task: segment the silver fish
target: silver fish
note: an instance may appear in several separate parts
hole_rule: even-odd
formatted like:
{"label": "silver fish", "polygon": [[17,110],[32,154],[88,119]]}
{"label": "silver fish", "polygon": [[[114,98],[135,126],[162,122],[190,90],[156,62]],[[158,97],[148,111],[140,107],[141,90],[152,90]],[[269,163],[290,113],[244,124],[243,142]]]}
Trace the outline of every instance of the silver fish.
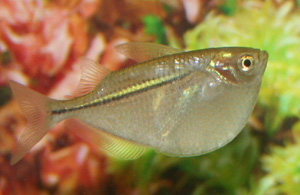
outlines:
{"label": "silver fish", "polygon": [[12,81],[10,84],[12,91],[28,121],[27,127],[19,139],[16,150],[13,154],[11,163],[15,164],[52,128],[59,122],[65,120],[66,127],[85,139],[114,155],[126,159],[136,159],[149,147],[170,156],[191,156],[200,155],[217,149],[228,143],[242,130],[251,114],[257,99],[263,74],[267,64],[268,55],[266,51],[251,48],[239,47],[212,48],[185,52],[185,51],[151,43],[125,43],[116,47],[116,51],[141,63],[113,72],[91,61],[86,61],[82,69],[82,78],[75,97],[69,100],[53,100]]}

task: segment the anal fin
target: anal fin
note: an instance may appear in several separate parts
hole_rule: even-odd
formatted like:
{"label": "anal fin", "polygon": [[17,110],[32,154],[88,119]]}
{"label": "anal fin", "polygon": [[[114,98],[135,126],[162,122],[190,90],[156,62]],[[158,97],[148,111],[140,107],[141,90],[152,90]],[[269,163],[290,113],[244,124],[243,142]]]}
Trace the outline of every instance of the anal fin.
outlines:
{"label": "anal fin", "polygon": [[76,119],[69,119],[65,121],[65,124],[68,129],[76,134],[81,138],[89,142],[110,154],[118,158],[120,158],[126,160],[131,160],[139,158],[142,154],[146,151],[147,147],[135,143],[109,134],[101,130],[87,125],[80,121]]}

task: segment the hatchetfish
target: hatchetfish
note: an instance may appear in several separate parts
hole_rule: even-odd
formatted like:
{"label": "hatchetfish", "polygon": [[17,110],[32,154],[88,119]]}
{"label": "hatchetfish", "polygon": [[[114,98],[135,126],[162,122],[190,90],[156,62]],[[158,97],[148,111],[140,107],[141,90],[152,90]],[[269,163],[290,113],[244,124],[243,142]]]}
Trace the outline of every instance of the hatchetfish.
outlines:
{"label": "hatchetfish", "polygon": [[212,48],[186,52],[182,50],[152,43],[136,43],[127,43],[116,46],[116,51],[140,63],[117,71],[110,71],[104,67],[86,59],[82,68],[82,77],[75,96],[69,100],[56,100],[48,98],[12,80],[10,84],[12,91],[28,121],[27,127],[19,138],[16,149],[12,156],[11,163],[15,164],[52,128],[61,121],[65,121],[66,128],[76,133],[82,138],[123,159],[134,159],[139,157],[148,147],[170,156],[191,156],[200,155],[222,147],[233,139],[244,127],[255,105],[268,58],[267,52],[257,49],[242,47],[234,47]]}

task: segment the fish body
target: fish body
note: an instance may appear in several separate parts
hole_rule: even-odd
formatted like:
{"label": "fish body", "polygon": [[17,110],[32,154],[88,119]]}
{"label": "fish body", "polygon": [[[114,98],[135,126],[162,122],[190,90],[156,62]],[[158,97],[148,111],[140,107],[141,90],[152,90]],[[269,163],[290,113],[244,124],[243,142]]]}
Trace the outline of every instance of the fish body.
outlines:
{"label": "fish body", "polygon": [[[97,84],[93,84],[93,89],[82,95],[69,100],[49,100],[36,93],[38,99],[44,99],[41,103],[42,111],[31,111],[45,121],[39,123],[44,125],[39,137],[30,142],[35,144],[45,133],[59,122],[65,120],[69,121],[67,125],[88,140],[108,151],[119,156],[131,159],[136,158],[142,154],[145,148],[150,147],[170,156],[191,156],[203,154],[219,148],[233,139],[244,127],[254,107],[258,94],[263,74],[266,67],[268,56],[266,52],[257,49],[236,47],[222,48],[213,48],[187,52],[154,44],[144,43],[126,43],[116,49],[127,56],[142,62],[130,67],[113,72],[105,71],[105,77]],[[25,149],[17,149],[13,162],[19,160],[32,146],[27,145],[21,135],[20,143]],[[84,84],[89,87],[87,79],[98,75],[89,70]],[[18,88],[15,82],[11,86],[15,94],[20,94]],[[90,137],[83,130],[89,128]],[[123,148],[125,155],[121,154]]]}

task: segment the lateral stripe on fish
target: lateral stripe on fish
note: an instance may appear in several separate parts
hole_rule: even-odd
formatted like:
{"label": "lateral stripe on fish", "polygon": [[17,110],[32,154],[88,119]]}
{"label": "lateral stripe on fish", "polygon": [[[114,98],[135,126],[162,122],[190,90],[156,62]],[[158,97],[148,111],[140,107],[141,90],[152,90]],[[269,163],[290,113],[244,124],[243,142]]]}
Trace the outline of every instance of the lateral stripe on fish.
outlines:
{"label": "lateral stripe on fish", "polygon": [[119,100],[138,93],[144,92],[151,89],[156,88],[169,83],[183,78],[190,74],[192,72],[186,72],[182,73],[177,73],[170,75],[146,81],[140,84],[134,85],[116,92],[114,93],[109,94],[103,97],[98,98],[95,100],[91,102],[84,104],[72,107],[73,108],[65,108],[51,111],[51,114],[60,114],[71,111],[88,108],[96,106],[105,104],[115,100]]}

